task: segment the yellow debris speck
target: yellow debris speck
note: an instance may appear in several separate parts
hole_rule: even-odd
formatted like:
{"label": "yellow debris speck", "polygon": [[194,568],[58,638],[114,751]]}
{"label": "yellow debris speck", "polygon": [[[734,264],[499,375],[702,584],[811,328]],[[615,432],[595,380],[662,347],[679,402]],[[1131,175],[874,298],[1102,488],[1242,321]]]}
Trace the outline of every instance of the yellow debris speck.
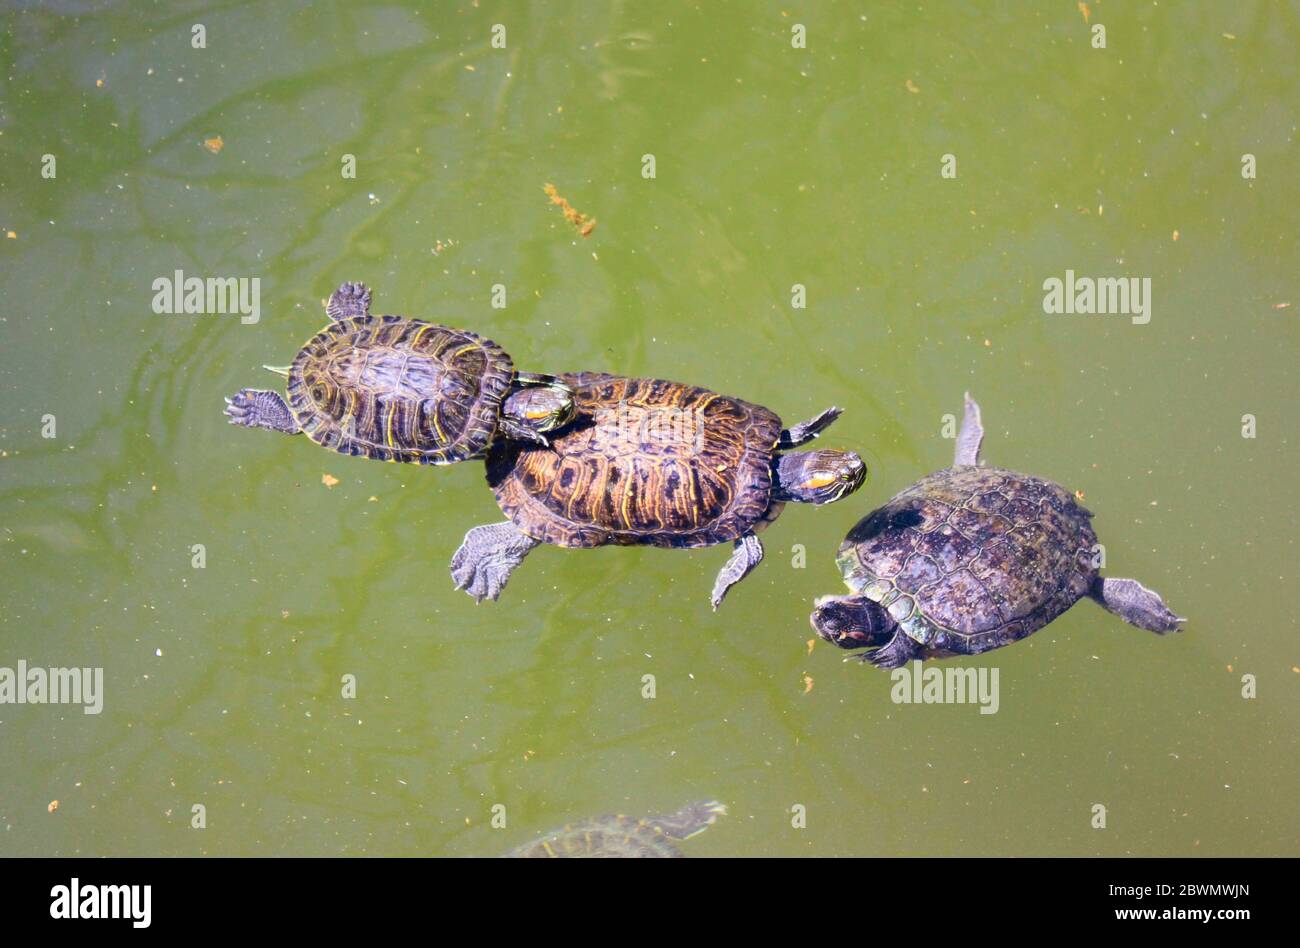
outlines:
{"label": "yellow debris speck", "polygon": [[322,476],[322,483],[328,488],[333,488],[341,482],[338,479],[327,473],[323,473]]}

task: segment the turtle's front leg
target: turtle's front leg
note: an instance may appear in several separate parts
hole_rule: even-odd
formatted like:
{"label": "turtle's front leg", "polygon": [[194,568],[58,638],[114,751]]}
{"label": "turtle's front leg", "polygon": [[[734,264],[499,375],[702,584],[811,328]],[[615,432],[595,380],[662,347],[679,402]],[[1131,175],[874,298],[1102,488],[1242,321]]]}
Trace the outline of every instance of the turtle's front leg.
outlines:
{"label": "turtle's front leg", "polygon": [[716,578],[712,594],[712,605],[715,612],[724,599],[730,587],[737,583],[756,567],[763,560],[763,547],[758,537],[750,532],[735,542],[735,550]]}
{"label": "turtle's front leg", "polygon": [[503,434],[510,438],[534,443],[542,447],[550,447],[549,440],[540,433],[507,417],[503,416],[499,419],[498,426]]}
{"label": "turtle's front leg", "polygon": [[511,521],[475,527],[468,531],[461,545],[453,556],[450,566],[455,588],[464,590],[478,602],[486,598],[496,601],[511,574],[540,542],[521,533]]}
{"label": "turtle's front leg", "polygon": [[231,424],[279,431],[288,434],[298,434],[301,430],[290,409],[280,394],[273,391],[244,388],[230,398],[225,399],[227,406],[224,411]]}
{"label": "turtle's front leg", "polygon": [[814,418],[804,422],[797,424],[782,432],[778,446],[779,450],[788,450],[805,444],[813,440],[842,414],[842,409],[833,407],[824,411]]}
{"label": "turtle's front leg", "polygon": [[920,645],[905,633],[901,628],[897,628],[889,642],[877,649],[860,654],[861,661],[869,662],[879,668],[890,670],[900,668],[913,659],[922,658],[923,651]]}

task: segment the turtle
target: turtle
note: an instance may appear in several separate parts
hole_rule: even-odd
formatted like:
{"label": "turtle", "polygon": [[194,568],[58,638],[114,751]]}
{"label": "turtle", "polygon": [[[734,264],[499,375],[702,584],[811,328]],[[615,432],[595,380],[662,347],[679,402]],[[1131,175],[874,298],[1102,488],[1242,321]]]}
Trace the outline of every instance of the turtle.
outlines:
{"label": "turtle", "polygon": [[885,669],[898,668],[915,659],[977,654],[1014,643],[1050,623],[1086,595],[1131,625],[1162,634],[1179,631],[1186,620],[1175,615],[1157,594],[1134,579],[1099,576],[1100,550],[1091,522],[1093,514],[1079,504],[1075,496],[1056,483],[1013,471],[984,465],[979,456],[983,433],[979,406],[967,392],[953,466],[927,475],[857,522],[838,550],[837,564],[852,595],[818,598],[810,622],[823,639],[843,648],[868,648],[857,656]]}
{"label": "turtle", "polygon": [[671,814],[638,819],[622,815],[605,816],[567,825],[531,843],[518,847],[505,855],[516,858],[680,858],[683,854],[673,842],[687,839],[701,833],[728,811],[726,806],[716,801],[706,801],[689,805]]}
{"label": "turtle", "polygon": [[695,386],[652,378],[632,378],[581,371],[559,376],[573,390],[578,417],[543,449],[518,441],[495,442],[487,455],[486,477],[508,521],[471,528],[450,563],[455,585],[477,600],[497,599],[513,570],[540,543],[583,549],[610,544],[693,548],[734,541],[735,551],[717,576],[710,601],[716,611],[729,589],[760,563],[764,552],[756,533],[779,514],[787,500],[825,505],[857,490],[866,479],[866,466],[856,452],[836,450],[780,453],[810,442],[842,413],[835,407],[786,430],[778,416],[767,408]]}
{"label": "turtle", "polygon": [[246,388],[226,400],[230,424],[306,435],[315,443],[343,454],[387,461],[441,465],[481,456],[496,434],[546,446],[546,433],[563,426],[574,416],[573,393],[553,376],[515,371],[511,359],[498,344],[467,331],[394,315],[370,314],[371,291],[362,283],[346,282],[333,293],[326,307],[331,323],[306,342],[289,368],[265,367],[287,378],[288,402],[278,392]]}

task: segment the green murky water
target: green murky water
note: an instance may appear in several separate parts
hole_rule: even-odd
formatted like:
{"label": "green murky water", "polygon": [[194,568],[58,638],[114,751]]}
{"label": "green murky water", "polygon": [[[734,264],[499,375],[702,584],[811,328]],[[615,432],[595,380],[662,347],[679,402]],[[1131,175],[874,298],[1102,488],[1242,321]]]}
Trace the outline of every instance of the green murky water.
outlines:
{"label": "green murky water", "polygon": [[[1297,837],[1296,454],[1296,8],[1285,3],[1092,3],[1108,43],[1098,50],[1076,4],[962,4],[469,4],[30,4],[4,15],[0,167],[0,353],[0,666],[102,666],[104,711],[0,704],[0,852],[11,854],[496,854],[579,816],[667,811],[696,798],[725,800],[731,815],[685,847],[690,854],[1295,854]],[[433,470],[343,458],[296,439],[226,426],[221,396],[259,384],[324,322],[320,301],[344,278],[371,283],[379,310],[441,320],[496,337],[524,368],[609,370],[687,380],[768,405],[793,422],[834,403],[848,411],[821,443],[860,450],[873,474],[859,494],[822,510],[792,505],[765,535],[768,561],[712,614],[707,593],[726,550],[538,550],[498,603],[479,606],[451,587],[446,564],[466,528],[499,518],[479,464]],[[1023,644],[963,663],[1000,669],[1000,709],[893,704],[887,676],[808,643],[811,599],[841,588],[831,557],[844,532],[873,506],[952,456],[940,429],[969,387],[984,405],[987,458],[1084,491],[1114,574],[1141,577],[1190,620],[1184,635],[1160,639],[1083,604]],[[174,273],[260,278],[261,318],[155,315],[151,283]],[[1151,278],[1151,318],[1043,314],[1043,280],[1078,275]],[[586,240],[544,198],[546,181],[599,224]],[[1257,676],[1258,698],[1242,699],[1242,674]],[[791,48],[792,25],[807,26],[807,49]],[[340,697],[342,675],[357,677],[357,698]],[[206,26],[206,49],[191,48],[192,24]],[[495,23],[507,27],[506,49],[489,45]],[[492,285],[506,286],[507,308],[491,307]]]}

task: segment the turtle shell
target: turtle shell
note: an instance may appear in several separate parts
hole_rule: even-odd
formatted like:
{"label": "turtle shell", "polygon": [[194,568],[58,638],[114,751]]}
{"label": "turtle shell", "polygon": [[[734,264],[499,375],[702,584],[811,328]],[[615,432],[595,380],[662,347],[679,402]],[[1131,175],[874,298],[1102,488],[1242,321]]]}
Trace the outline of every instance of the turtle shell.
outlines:
{"label": "turtle shell", "polygon": [[836,560],[849,587],[883,606],[905,633],[934,653],[974,654],[1014,642],[1049,623],[1088,592],[1098,572],[1093,564],[1097,543],[1088,512],[1060,485],[1012,471],[990,467],[960,466],[929,474],[860,521],[842,543]]}
{"label": "turtle shell", "polygon": [[682,854],[662,828],[649,821],[620,815],[599,818],[568,825],[536,841],[512,851],[509,856],[527,858],[680,858]]}
{"label": "turtle shell", "polygon": [[700,547],[736,539],[779,512],[782,504],[772,504],[772,462],[783,424],[777,415],[766,408],[697,387],[669,381],[580,372],[561,376],[575,391],[576,421],[551,438],[549,449],[501,438],[489,450],[487,477],[502,510],[522,532],[541,541],[567,547],[594,547],[608,544]]}
{"label": "turtle shell", "polygon": [[674,813],[663,816],[638,819],[622,815],[600,817],[569,825],[508,853],[510,857],[543,858],[583,857],[594,858],[670,858],[683,856],[673,841],[688,838],[704,830],[720,816],[727,814],[727,808],[715,800],[690,805]]}
{"label": "turtle shell", "polygon": [[291,366],[288,383],[289,404],[299,425],[312,441],[341,453],[386,461],[443,464],[468,459],[484,451],[497,429],[502,403],[515,375],[510,357],[493,342],[469,332],[397,316],[366,315],[332,322],[304,345]]}

